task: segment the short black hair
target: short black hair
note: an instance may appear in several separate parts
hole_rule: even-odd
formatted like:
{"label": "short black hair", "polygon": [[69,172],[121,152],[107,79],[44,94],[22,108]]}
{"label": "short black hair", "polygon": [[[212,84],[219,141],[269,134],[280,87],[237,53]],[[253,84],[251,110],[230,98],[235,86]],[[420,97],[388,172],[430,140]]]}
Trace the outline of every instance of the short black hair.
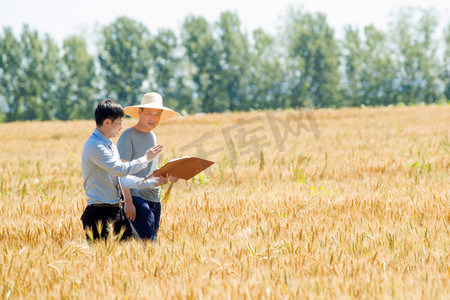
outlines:
{"label": "short black hair", "polygon": [[109,119],[113,122],[117,119],[120,118],[124,117],[124,111],[121,105],[118,103],[110,99],[106,99],[98,104],[96,109],[95,112],[95,117],[96,125],[100,127],[101,126],[103,125],[104,120]]}

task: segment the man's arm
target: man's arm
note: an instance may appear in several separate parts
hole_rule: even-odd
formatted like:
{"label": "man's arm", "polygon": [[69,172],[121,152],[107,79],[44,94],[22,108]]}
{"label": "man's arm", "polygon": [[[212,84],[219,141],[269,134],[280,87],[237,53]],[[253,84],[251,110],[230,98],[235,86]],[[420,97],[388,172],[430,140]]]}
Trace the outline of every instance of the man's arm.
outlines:
{"label": "man's arm", "polygon": [[125,176],[129,174],[133,174],[141,170],[146,167],[148,162],[150,161],[163,150],[163,145],[158,145],[152,148],[148,149],[144,156],[138,159],[133,160],[129,162],[123,162],[115,157],[113,155],[110,150],[103,145],[96,145],[90,148],[88,152],[91,160],[100,167],[105,170],[111,174],[121,177]]}
{"label": "man's arm", "polygon": [[143,180],[143,178],[131,175],[126,175],[128,176],[120,177],[119,179],[121,184],[123,188],[142,190],[143,189],[148,189],[157,187],[166,184],[168,180],[164,177],[154,177],[147,180]]}
{"label": "man's arm", "polygon": [[131,193],[129,188],[123,188],[124,200],[124,211],[126,215],[130,220],[134,221],[136,217],[136,209],[134,205]]}

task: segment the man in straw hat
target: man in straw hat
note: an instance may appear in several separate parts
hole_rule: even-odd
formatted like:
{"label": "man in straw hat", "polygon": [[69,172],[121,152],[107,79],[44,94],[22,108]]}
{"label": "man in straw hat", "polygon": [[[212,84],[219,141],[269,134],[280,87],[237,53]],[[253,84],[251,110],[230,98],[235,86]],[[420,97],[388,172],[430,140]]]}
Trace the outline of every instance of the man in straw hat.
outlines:
{"label": "man in straw hat", "polygon": [[[119,234],[123,230],[122,240],[132,236],[139,237],[130,222],[124,215],[121,207],[122,197],[121,181],[124,186],[140,189],[155,187],[168,182],[163,178],[155,178],[145,181],[139,178],[129,175],[137,172],[146,167],[149,162],[162,151],[163,146],[150,147],[144,150],[141,155],[134,160],[127,162],[121,162],[117,148],[110,139],[117,136],[122,127],[124,111],[120,104],[110,99],[106,99],[98,104],[95,113],[96,128],[84,145],[81,157],[81,164],[84,187],[87,198],[87,205],[81,217],[83,227],[86,231],[86,236],[88,240],[104,239],[109,233],[108,223],[112,222],[114,233]],[[118,177],[127,178],[122,182]]]}
{"label": "man in straw hat", "polygon": [[[157,145],[156,135],[152,130],[162,121],[166,120],[179,114],[163,105],[163,100],[160,94],[152,92],[144,95],[140,105],[124,107],[124,113],[139,120],[134,126],[125,130],[118,141],[118,149],[122,160],[127,161],[131,161],[143,155],[147,149]],[[145,239],[149,239],[156,242],[157,235],[159,227],[161,210],[160,190],[159,186],[152,188],[139,190],[135,188],[128,189],[124,189],[124,209],[126,216],[130,219],[140,238]],[[157,155],[148,166],[135,174],[138,177],[144,178],[153,173],[154,170],[158,168],[158,157]],[[179,179],[171,176],[168,181],[175,182]]]}

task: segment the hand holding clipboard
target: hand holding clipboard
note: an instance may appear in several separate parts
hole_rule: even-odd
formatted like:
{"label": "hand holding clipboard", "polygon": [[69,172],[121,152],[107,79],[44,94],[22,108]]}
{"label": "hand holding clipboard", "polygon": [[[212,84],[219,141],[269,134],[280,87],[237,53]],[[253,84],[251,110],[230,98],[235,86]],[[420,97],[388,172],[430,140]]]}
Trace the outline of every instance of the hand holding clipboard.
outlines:
{"label": "hand holding clipboard", "polygon": [[[199,158],[186,156],[184,157],[173,159],[168,162],[160,168],[155,170],[152,174],[145,178],[144,181],[152,177],[157,177],[161,176],[169,179],[170,176],[172,176],[186,180],[190,179],[210,166],[215,163],[214,162]],[[173,184],[171,181],[169,186],[165,193],[164,197],[161,202],[163,204],[166,202],[170,194]]]}
{"label": "hand holding clipboard", "polygon": [[185,156],[180,158],[173,159],[168,162],[160,168],[153,171],[153,173],[144,179],[145,180],[151,177],[157,177],[161,176],[164,177],[168,176],[172,176],[186,180],[190,179],[199,173],[211,166],[214,162],[203,159],[202,158]]}

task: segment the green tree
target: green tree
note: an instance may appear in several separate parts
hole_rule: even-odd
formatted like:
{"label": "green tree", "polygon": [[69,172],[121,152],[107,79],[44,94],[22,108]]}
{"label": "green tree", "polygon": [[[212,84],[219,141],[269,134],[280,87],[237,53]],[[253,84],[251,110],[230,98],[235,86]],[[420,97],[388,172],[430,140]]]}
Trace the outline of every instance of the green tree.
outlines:
{"label": "green tree", "polygon": [[350,26],[346,26],[344,39],[342,43],[342,52],[344,61],[345,71],[343,78],[343,98],[342,105],[351,106],[357,106],[364,103],[364,96],[362,84],[362,73],[364,69],[364,63],[367,58],[367,51],[364,51],[360,35],[358,29]]}
{"label": "green tree", "polygon": [[59,48],[49,35],[46,36],[43,42],[42,65],[42,72],[40,79],[42,90],[40,97],[40,108],[39,120],[50,120],[53,116],[53,111],[57,104],[57,94],[60,83],[59,81],[61,65],[61,59],[59,53]]}
{"label": "green tree", "polygon": [[321,13],[314,14],[306,13],[301,9],[296,9],[291,6],[287,13],[285,34],[286,36],[288,57],[289,61],[288,67],[290,72],[291,96],[291,106],[302,106],[308,103],[316,107],[331,107],[339,104],[338,92],[340,79],[338,70],[339,54],[337,42],[334,36],[334,30],[327,24],[325,15]]}
{"label": "green tree", "polygon": [[444,87],[444,94],[448,102],[450,99],[450,22],[445,29],[444,32],[443,36],[444,44],[444,51],[443,62],[441,72],[441,79],[443,83]]}
{"label": "green tree", "polygon": [[219,52],[220,58],[219,62],[221,66],[216,83],[223,92],[224,102],[227,103],[226,108],[232,111],[239,110],[247,110],[251,108],[252,104],[249,100],[247,94],[249,68],[248,63],[250,59],[249,44],[246,36],[241,30],[241,23],[237,14],[230,12],[225,12],[220,14],[220,19],[216,26],[218,31],[219,45],[220,45]]}
{"label": "green tree", "polygon": [[439,71],[436,50],[437,52],[436,43],[432,38],[438,24],[437,13],[433,10],[425,10],[410,8],[400,10],[394,15],[395,19],[391,26],[391,36],[396,56],[398,76],[400,82],[399,89],[401,94],[399,100],[405,103],[434,102],[438,99],[438,81]]}
{"label": "green tree", "polygon": [[7,122],[18,120],[22,114],[24,98],[20,96],[20,92],[18,88],[21,81],[22,55],[19,42],[14,35],[11,28],[5,27],[3,33],[0,37],[0,103],[4,102],[4,110]]}
{"label": "green tree", "polygon": [[61,75],[58,102],[56,105],[56,117],[63,120],[72,119],[85,119],[93,117],[93,113],[98,101],[96,93],[95,82],[96,77],[94,57],[89,54],[87,50],[87,45],[85,39],[80,36],[70,36],[63,41],[63,58],[62,56],[63,65]]}
{"label": "green tree", "polygon": [[225,99],[224,91],[220,89],[217,83],[219,75],[222,71],[220,65],[220,54],[218,50],[218,42],[214,39],[211,25],[202,17],[189,16],[184,21],[181,32],[182,43],[190,62],[190,74],[195,85],[194,92],[194,101],[198,100],[200,102],[201,110],[205,112],[220,112],[226,110],[229,106]]}
{"label": "green tree", "polygon": [[362,78],[362,82],[364,93],[364,104],[369,105],[386,105],[395,103],[398,96],[398,92],[395,87],[396,73],[394,58],[392,55],[387,39],[386,34],[376,29],[373,25],[365,26],[364,32],[365,34],[365,63],[363,63]]}
{"label": "green tree", "polygon": [[43,44],[39,37],[38,32],[30,30],[28,26],[24,25],[21,37],[22,69],[19,85],[18,85],[20,93],[19,98],[21,98],[20,102],[23,103],[24,109],[23,113],[18,117],[23,120],[34,120],[39,118],[42,109],[40,97],[43,89],[42,85],[43,61]]}
{"label": "green tree", "polygon": [[285,67],[282,60],[280,51],[276,46],[275,38],[266,33],[262,29],[258,29],[253,32],[254,45],[251,49],[251,58],[249,66],[249,97],[253,103],[252,107],[257,109],[282,108],[286,108],[288,104],[285,94],[284,85],[286,81]]}
{"label": "green tree", "polygon": [[364,38],[361,38],[358,30],[348,26],[345,29],[345,36],[342,48],[345,71],[343,78],[343,105],[357,106],[362,104],[367,105],[377,105],[394,103],[397,95],[394,84],[396,74],[393,61],[385,34],[378,30],[373,25],[365,26],[364,33]]}
{"label": "green tree", "polygon": [[192,112],[197,110],[195,104],[192,100],[192,92],[187,81],[187,61],[184,57],[183,50],[175,33],[173,30],[164,29],[158,31],[157,35],[150,41],[149,50],[153,57],[152,62],[152,76],[150,80],[150,85],[153,81],[156,86],[150,89],[158,91],[163,96],[165,102],[168,106],[178,110],[185,109]]}
{"label": "green tree", "polygon": [[125,17],[121,17],[108,26],[103,27],[102,31],[102,38],[98,56],[104,81],[104,86],[107,96],[125,105],[135,104],[136,100],[141,98],[144,91],[144,84],[148,77],[149,70],[151,65],[150,55],[146,47],[150,34],[147,28],[141,23],[137,22]]}
{"label": "green tree", "polygon": [[59,49],[55,42],[51,39],[49,35],[45,36],[44,41],[40,39],[37,31],[33,31],[26,25],[24,25],[19,41],[13,35],[10,29],[5,29],[3,38],[1,44],[0,68],[3,74],[0,80],[2,88],[2,94],[5,99],[6,105],[6,121],[27,120],[50,120],[53,116],[53,109],[55,104],[56,94],[58,87],[58,74],[60,66]]}

